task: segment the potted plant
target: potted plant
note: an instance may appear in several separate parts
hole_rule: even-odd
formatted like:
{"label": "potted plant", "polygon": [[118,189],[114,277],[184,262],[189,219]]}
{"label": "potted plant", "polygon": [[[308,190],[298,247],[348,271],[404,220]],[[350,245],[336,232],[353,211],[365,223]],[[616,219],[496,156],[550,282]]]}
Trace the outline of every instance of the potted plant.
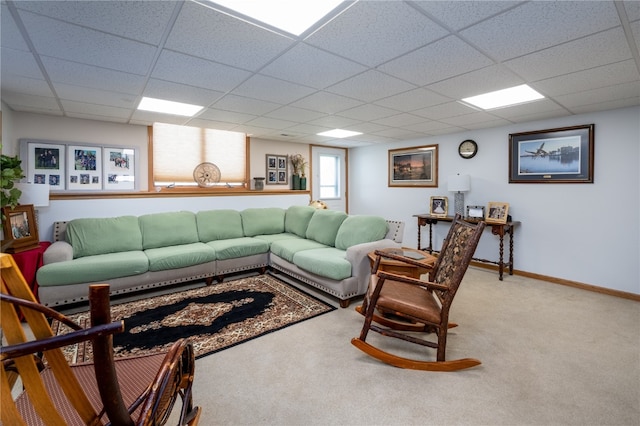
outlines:
{"label": "potted plant", "polygon": [[[21,166],[21,160],[16,156],[8,156],[3,153],[0,157],[1,179],[0,185],[2,190],[0,197],[1,203],[0,207],[4,208],[6,206],[14,208],[18,205],[19,199],[22,193],[19,189],[14,186],[15,181],[21,180],[24,176]],[[3,221],[5,219],[3,211],[2,216]]]}
{"label": "potted plant", "polygon": [[302,154],[295,154],[290,156],[290,160],[293,168],[293,177],[292,175],[293,183],[293,190],[306,190],[306,180],[305,169],[308,163],[305,160]]}

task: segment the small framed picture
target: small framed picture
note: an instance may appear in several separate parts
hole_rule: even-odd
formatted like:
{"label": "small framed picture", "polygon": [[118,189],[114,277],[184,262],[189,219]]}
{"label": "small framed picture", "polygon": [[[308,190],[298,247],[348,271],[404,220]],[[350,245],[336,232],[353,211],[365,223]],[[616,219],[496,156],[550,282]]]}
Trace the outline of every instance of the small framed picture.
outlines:
{"label": "small framed picture", "polygon": [[104,161],[103,170],[103,178],[104,188],[110,190],[131,190],[135,189],[135,150],[132,148],[103,148],[103,157]]}
{"label": "small framed picture", "polygon": [[485,207],[483,206],[467,206],[467,218],[472,219],[480,220],[484,219],[485,215]]}
{"label": "small framed picture", "polygon": [[102,148],[94,146],[68,146],[68,176],[67,189],[74,190],[101,190],[103,186],[101,181],[102,175]]}
{"label": "small framed picture", "polygon": [[288,184],[287,161],[287,156],[278,155],[272,154],[266,154],[266,184],[271,185],[284,185]]}
{"label": "small framed picture", "polygon": [[446,217],[448,213],[448,198],[444,196],[431,196],[430,199],[430,215],[436,217]]}
{"label": "small framed picture", "polygon": [[509,207],[509,203],[497,202],[489,202],[486,213],[485,222],[489,224],[492,223],[501,224],[505,224],[507,221]]}
{"label": "small framed picture", "polygon": [[12,253],[17,253],[39,247],[39,239],[37,225],[35,218],[34,206],[30,204],[26,205],[19,205],[13,208],[6,206],[2,208],[4,217],[3,224],[3,230],[5,238],[2,245],[6,247],[6,251]]}

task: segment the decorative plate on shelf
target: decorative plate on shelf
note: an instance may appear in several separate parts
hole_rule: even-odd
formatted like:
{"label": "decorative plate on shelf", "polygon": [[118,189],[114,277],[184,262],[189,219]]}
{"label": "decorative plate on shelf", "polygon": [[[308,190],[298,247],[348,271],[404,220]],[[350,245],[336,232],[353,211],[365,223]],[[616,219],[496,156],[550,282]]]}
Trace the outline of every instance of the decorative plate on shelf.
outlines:
{"label": "decorative plate on shelf", "polygon": [[193,176],[196,183],[201,187],[210,187],[214,185],[220,181],[221,175],[219,168],[214,164],[209,162],[205,162],[196,166],[193,172]]}

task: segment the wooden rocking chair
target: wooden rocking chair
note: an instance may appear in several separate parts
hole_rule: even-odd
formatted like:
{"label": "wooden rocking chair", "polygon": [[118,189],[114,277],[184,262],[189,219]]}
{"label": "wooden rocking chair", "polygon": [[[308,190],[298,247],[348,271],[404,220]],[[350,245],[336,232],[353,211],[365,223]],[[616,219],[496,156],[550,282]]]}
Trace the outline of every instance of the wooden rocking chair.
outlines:
{"label": "wooden rocking chair", "polygon": [[[175,343],[167,353],[113,359],[112,334],[124,331],[123,321],[110,322],[109,285],[90,285],[91,328],[83,329],[56,311],[37,303],[11,255],[0,254],[1,272],[0,314],[3,343],[0,352],[2,362],[0,390],[1,404],[0,424],[6,425],[70,425],[74,424],[151,425],[165,425],[179,394],[183,402],[179,420],[179,425],[194,425],[198,423],[201,410],[193,406],[191,392],[194,375],[194,357],[192,345],[183,339]],[[92,340],[94,362],[70,366],[60,348],[86,340]],[[64,335],[54,336],[46,317],[57,319],[75,330]],[[19,375],[24,391],[14,400],[12,389]],[[20,312],[25,316],[26,324],[20,323]],[[34,339],[27,338],[26,329],[30,329]]]}
{"label": "wooden rocking chair", "polygon": [[[457,215],[453,221],[447,237],[433,269],[429,273],[429,280],[417,279],[379,270],[381,258],[389,258],[412,265],[421,266],[416,260],[396,254],[383,251],[376,251],[376,259],[373,266],[370,284],[362,306],[355,309],[366,317],[360,336],[351,340],[352,344],[369,355],[386,363],[403,368],[432,371],[453,371],[472,367],[481,364],[479,360],[468,358],[446,361],[445,356],[448,329],[457,325],[449,322],[449,311],[455,295],[471,260],[483,231],[485,223],[472,224],[465,222]],[[365,342],[369,330],[388,336],[437,349],[437,361],[424,361],[405,358],[384,351]],[[437,341],[431,341],[401,332],[437,333]]]}

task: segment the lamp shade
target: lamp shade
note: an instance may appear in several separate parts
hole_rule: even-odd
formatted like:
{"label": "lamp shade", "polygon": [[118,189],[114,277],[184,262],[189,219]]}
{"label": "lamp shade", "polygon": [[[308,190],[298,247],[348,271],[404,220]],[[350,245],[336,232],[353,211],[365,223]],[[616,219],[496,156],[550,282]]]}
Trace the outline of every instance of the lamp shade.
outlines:
{"label": "lamp shade", "polygon": [[22,191],[19,201],[20,204],[31,204],[35,207],[42,207],[49,206],[49,198],[50,184],[17,183],[15,182],[15,187]]}
{"label": "lamp shade", "polygon": [[470,175],[462,175],[458,174],[454,175],[448,177],[448,191],[453,192],[465,192],[471,189],[470,179]]}

